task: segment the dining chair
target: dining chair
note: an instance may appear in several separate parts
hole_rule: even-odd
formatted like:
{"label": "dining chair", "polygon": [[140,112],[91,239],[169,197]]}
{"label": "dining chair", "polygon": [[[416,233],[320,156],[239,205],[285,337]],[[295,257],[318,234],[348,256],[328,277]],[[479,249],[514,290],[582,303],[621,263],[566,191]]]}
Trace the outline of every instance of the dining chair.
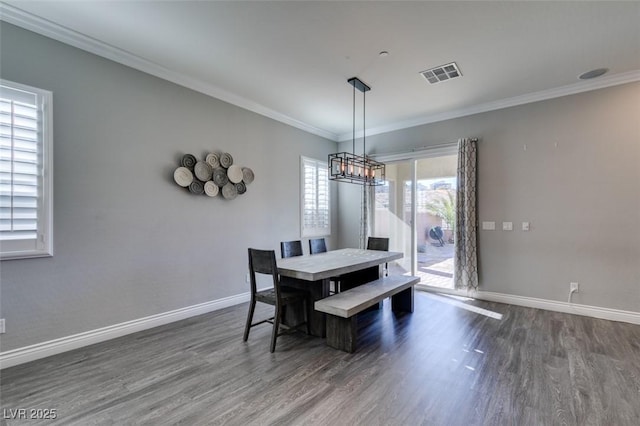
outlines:
{"label": "dining chair", "polygon": [[314,254],[327,252],[327,250],[326,243],[324,238],[319,238],[315,239],[311,239],[309,240],[309,244],[310,254]]}
{"label": "dining chair", "polygon": [[373,237],[368,237],[367,246],[367,250],[388,251],[389,249],[389,238]]}
{"label": "dining chair", "polygon": [[288,241],[280,243],[281,251],[281,258],[287,258],[297,256],[299,256],[303,254],[302,244],[302,240],[296,240],[294,241]]}
{"label": "dining chair", "polygon": [[[307,295],[305,292],[281,286],[277,267],[275,251],[271,250],[262,250],[249,248],[248,251],[251,293],[251,299],[244,333],[243,340],[247,341],[251,327],[264,323],[269,323],[273,324],[270,352],[274,353],[275,349],[277,337],[292,332],[297,331],[301,326],[306,325],[307,334],[310,334],[309,321],[307,303]],[[304,322],[293,327],[289,327],[283,331],[280,330],[284,307],[295,303],[302,303],[304,311]],[[273,317],[254,323],[252,323],[256,302],[261,302],[275,306],[275,313]],[[257,291],[256,274],[272,275],[273,287],[263,290]]]}
{"label": "dining chair", "polygon": [[[367,244],[367,249],[370,250],[385,251],[389,251],[389,238],[381,237],[368,237]],[[383,274],[384,276],[388,276],[388,263],[385,263]]]}
{"label": "dining chair", "polygon": [[[315,239],[310,239],[309,244],[310,254],[315,254],[327,252],[326,242],[324,238],[319,238]],[[336,277],[330,277],[330,281],[333,282],[333,290],[328,291],[332,294],[339,293],[340,289],[340,276]]]}

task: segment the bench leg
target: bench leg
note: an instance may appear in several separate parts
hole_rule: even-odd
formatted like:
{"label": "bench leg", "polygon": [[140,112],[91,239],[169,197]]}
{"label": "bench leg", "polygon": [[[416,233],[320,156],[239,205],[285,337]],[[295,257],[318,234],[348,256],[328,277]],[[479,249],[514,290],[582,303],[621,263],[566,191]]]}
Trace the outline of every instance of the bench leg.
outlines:
{"label": "bench leg", "polygon": [[350,353],[355,352],[356,348],[357,332],[357,321],[355,315],[350,318],[344,318],[326,314],[326,341],[328,345],[336,349],[342,350]]}
{"label": "bench leg", "polygon": [[395,312],[408,312],[412,313],[414,309],[414,287],[412,286],[392,296],[392,310]]}

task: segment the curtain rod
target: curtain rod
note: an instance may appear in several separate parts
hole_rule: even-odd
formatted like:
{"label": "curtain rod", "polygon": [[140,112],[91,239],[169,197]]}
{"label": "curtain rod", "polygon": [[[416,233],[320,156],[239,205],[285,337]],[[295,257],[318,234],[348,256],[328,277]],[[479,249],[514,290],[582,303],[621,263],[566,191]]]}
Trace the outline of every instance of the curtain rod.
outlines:
{"label": "curtain rod", "polygon": [[[457,145],[457,141],[452,142],[448,142],[434,145],[430,145],[412,148],[408,150],[389,152],[372,154],[371,156],[374,157],[387,156],[404,154],[431,149],[435,149],[440,148],[449,147],[453,145]],[[471,141],[478,142],[478,138],[471,138],[470,137]]]}

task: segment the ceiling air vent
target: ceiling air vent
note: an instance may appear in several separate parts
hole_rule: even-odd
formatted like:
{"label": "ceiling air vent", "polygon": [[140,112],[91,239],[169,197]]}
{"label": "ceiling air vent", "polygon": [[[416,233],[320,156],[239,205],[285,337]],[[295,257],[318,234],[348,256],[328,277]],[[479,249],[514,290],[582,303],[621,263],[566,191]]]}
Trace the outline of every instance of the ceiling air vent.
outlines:
{"label": "ceiling air vent", "polygon": [[452,61],[452,63],[447,64],[436,67],[420,72],[420,73],[429,83],[433,84],[452,79],[460,77],[462,75],[456,63]]}

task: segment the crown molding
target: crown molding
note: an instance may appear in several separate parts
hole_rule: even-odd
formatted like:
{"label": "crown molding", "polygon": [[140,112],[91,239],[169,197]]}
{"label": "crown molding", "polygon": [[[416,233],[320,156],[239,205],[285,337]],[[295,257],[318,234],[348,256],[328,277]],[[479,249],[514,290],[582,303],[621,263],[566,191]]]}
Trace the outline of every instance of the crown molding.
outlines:
{"label": "crown molding", "polygon": [[121,49],[39,17],[7,4],[0,2],[0,19],[9,23],[39,34],[108,59],[157,77],[210,96],[239,107],[332,141],[337,141],[337,134],[316,127],[300,121],[253,101],[237,95],[220,88],[175,71]]}
{"label": "crown molding", "polygon": [[[332,141],[341,142],[351,140],[353,133],[337,134],[305,123],[253,101],[212,85],[167,68],[136,55],[29,13],[10,5],[0,2],[0,19],[9,23],[138,70],[221,100],[228,103]],[[366,134],[370,136],[476,114],[565,96],[633,82],[640,81],[640,69],[605,77],[523,95],[436,114],[428,115],[387,125],[367,129]],[[356,138],[362,138],[363,131],[357,131]]]}
{"label": "crown molding", "polygon": [[[404,129],[418,126],[467,116],[527,104],[600,89],[623,84],[640,81],[640,70],[617,74],[588,81],[584,81],[560,87],[490,102],[437,114],[429,115],[384,126],[377,127],[366,130],[366,135],[370,136]],[[339,142],[352,140],[353,132],[341,134],[338,139]],[[363,135],[363,131],[358,131],[355,136],[360,139]]]}

